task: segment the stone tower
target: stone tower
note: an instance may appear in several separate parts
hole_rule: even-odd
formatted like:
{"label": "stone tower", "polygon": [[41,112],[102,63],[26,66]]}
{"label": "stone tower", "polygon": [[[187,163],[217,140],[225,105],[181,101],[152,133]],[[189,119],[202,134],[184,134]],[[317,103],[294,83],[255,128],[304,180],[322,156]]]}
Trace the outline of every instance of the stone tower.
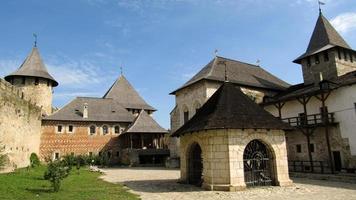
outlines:
{"label": "stone tower", "polygon": [[52,112],[52,99],[53,87],[58,86],[58,82],[49,74],[40,56],[38,48],[34,46],[31,52],[22,64],[16,71],[5,77],[5,80],[9,82],[13,85],[23,90],[24,99],[27,99],[41,107],[44,115],[50,115]]}
{"label": "stone tower", "polygon": [[303,73],[304,83],[307,84],[318,82],[322,79],[333,80],[340,76],[352,71],[356,70],[356,51],[352,49],[334,28],[329,21],[325,18],[321,12],[320,13],[316,25],[311,38],[307,49],[305,53],[296,59],[294,62],[302,65],[302,69]]}

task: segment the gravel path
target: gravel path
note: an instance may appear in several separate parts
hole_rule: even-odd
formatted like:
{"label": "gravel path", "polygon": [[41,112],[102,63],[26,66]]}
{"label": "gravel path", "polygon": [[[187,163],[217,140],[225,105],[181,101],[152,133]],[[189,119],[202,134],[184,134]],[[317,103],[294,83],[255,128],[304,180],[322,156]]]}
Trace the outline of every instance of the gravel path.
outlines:
{"label": "gravel path", "polygon": [[333,182],[305,179],[294,179],[295,186],[289,187],[274,187],[254,188],[239,192],[229,192],[205,191],[197,187],[176,183],[180,175],[179,170],[173,170],[161,168],[114,168],[101,170],[105,173],[101,178],[108,182],[124,184],[134,193],[140,195],[143,200],[207,200],[224,199],[275,200],[297,199],[308,200],[329,200],[333,199],[342,200],[356,200],[356,184],[352,184],[337,182]]}

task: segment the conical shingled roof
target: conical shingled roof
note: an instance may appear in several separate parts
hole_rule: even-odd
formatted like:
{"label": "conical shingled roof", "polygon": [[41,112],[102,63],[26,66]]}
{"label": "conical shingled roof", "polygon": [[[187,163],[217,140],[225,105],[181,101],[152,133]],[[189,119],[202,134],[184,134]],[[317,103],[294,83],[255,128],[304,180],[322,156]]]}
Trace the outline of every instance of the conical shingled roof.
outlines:
{"label": "conical shingled roof", "polygon": [[293,62],[300,63],[300,60],[306,57],[317,53],[337,46],[342,47],[347,49],[351,49],[351,48],[338,32],[335,29],[328,20],[324,17],[322,13],[320,13],[314,30],[307,49],[305,53]]}
{"label": "conical shingled roof", "polygon": [[155,110],[152,106],[148,105],[122,74],[114,83],[106,93],[103,97],[104,98],[111,98],[115,100],[120,103],[123,107],[133,109],[141,109],[150,110],[154,111]]}
{"label": "conical shingled roof", "polygon": [[278,119],[262,108],[254,102],[240,90],[240,88],[232,83],[224,83],[189,121],[187,122],[172,135],[178,137],[182,134],[205,130],[222,129],[277,129],[287,130],[292,129],[292,127]]}
{"label": "conical shingled roof", "polygon": [[142,110],[141,111],[140,113],[135,120],[125,132],[126,133],[168,133],[168,131],[162,128],[152,117],[148,115],[146,111]]}
{"label": "conical shingled roof", "polygon": [[5,80],[10,81],[11,77],[21,76],[38,77],[42,78],[47,79],[53,82],[53,87],[54,87],[58,86],[58,82],[49,74],[41,58],[39,51],[37,47],[33,47],[32,51],[31,52],[22,64],[16,71],[5,77]]}

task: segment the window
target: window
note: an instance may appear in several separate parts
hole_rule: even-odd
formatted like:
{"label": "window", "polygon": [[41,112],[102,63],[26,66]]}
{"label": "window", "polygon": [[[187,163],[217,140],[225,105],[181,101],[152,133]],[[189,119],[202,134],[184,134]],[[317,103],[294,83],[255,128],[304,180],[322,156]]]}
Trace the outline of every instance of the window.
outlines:
{"label": "window", "polygon": [[95,135],[96,133],[96,127],[93,125],[91,125],[89,129],[90,136],[91,135]]}
{"label": "window", "polygon": [[310,146],[310,151],[311,153],[315,152],[314,144],[310,144],[309,148]]}
{"label": "window", "polygon": [[60,158],[60,153],[59,152],[55,152],[54,155],[54,160],[59,160]]}
{"label": "window", "polygon": [[103,126],[102,127],[102,131],[103,135],[105,135],[109,133],[108,128],[108,127],[109,126],[105,125]]}
{"label": "window", "polygon": [[350,51],[349,57],[350,55],[350,61],[353,62],[353,56],[351,52]]}
{"label": "window", "polygon": [[26,78],[24,77],[22,77],[22,84],[25,85],[25,84],[26,80],[25,82]]}
{"label": "window", "polygon": [[184,113],[184,123],[186,123],[189,119],[189,112],[187,111],[185,112]]}
{"label": "window", "polygon": [[93,156],[93,152],[89,152],[88,154],[90,158],[91,157]]}
{"label": "window", "polygon": [[51,81],[47,80],[47,86],[50,86],[50,82]]}
{"label": "window", "polygon": [[107,157],[110,159],[112,155],[112,152],[110,151],[107,152]]}
{"label": "window", "polygon": [[345,61],[347,61],[347,51],[345,49],[343,52]]}
{"label": "window", "polygon": [[320,63],[319,55],[315,55],[315,63],[318,64]]}
{"label": "window", "polygon": [[62,133],[63,129],[63,126],[62,125],[58,125],[57,128],[57,133]]}
{"label": "window", "polygon": [[297,144],[296,147],[296,149],[297,153],[301,153],[302,151],[301,144]]}
{"label": "window", "polygon": [[116,134],[120,134],[120,126],[115,126],[114,129],[114,133]]}
{"label": "window", "polygon": [[118,150],[116,153],[116,157],[120,157],[120,152]]}
{"label": "window", "polygon": [[39,84],[39,78],[35,78],[35,80],[34,84],[37,85]]}
{"label": "window", "polygon": [[73,133],[74,129],[74,126],[73,125],[69,125],[68,127],[68,131],[69,133]]}
{"label": "window", "polygon": [[101,151],[97,154],[100,156],[102,156],[102,152]]}
{"label": "window", "polygon": [[74,152],[71,152],[71,156],[74,156],[75,155]]}
{"label": "window", "polygon": [[309,56],[307,59],[307,65],[308,67],[311,66],[311,60]]}
{"label": "window", "polygon": [[338,49],[338,59],[341,59],[341,51],[342,50]]}
{"label": "window", "polygon": [[329,56],[327,51],[325,52],[324,52],[323,56],[324,54],[324,60],[325,62],[329,61]]}

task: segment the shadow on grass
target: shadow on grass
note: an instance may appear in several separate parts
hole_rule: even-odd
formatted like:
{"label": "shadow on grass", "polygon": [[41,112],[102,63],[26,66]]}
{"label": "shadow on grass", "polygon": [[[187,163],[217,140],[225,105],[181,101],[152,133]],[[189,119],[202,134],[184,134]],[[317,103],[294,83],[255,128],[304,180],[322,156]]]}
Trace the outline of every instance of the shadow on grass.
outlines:
{"label": "shadow on grass", "polygon": [[26,190],[30,192],[35,194],[46,193],[53,193],[53,189],[51,188],[26,188]]}

